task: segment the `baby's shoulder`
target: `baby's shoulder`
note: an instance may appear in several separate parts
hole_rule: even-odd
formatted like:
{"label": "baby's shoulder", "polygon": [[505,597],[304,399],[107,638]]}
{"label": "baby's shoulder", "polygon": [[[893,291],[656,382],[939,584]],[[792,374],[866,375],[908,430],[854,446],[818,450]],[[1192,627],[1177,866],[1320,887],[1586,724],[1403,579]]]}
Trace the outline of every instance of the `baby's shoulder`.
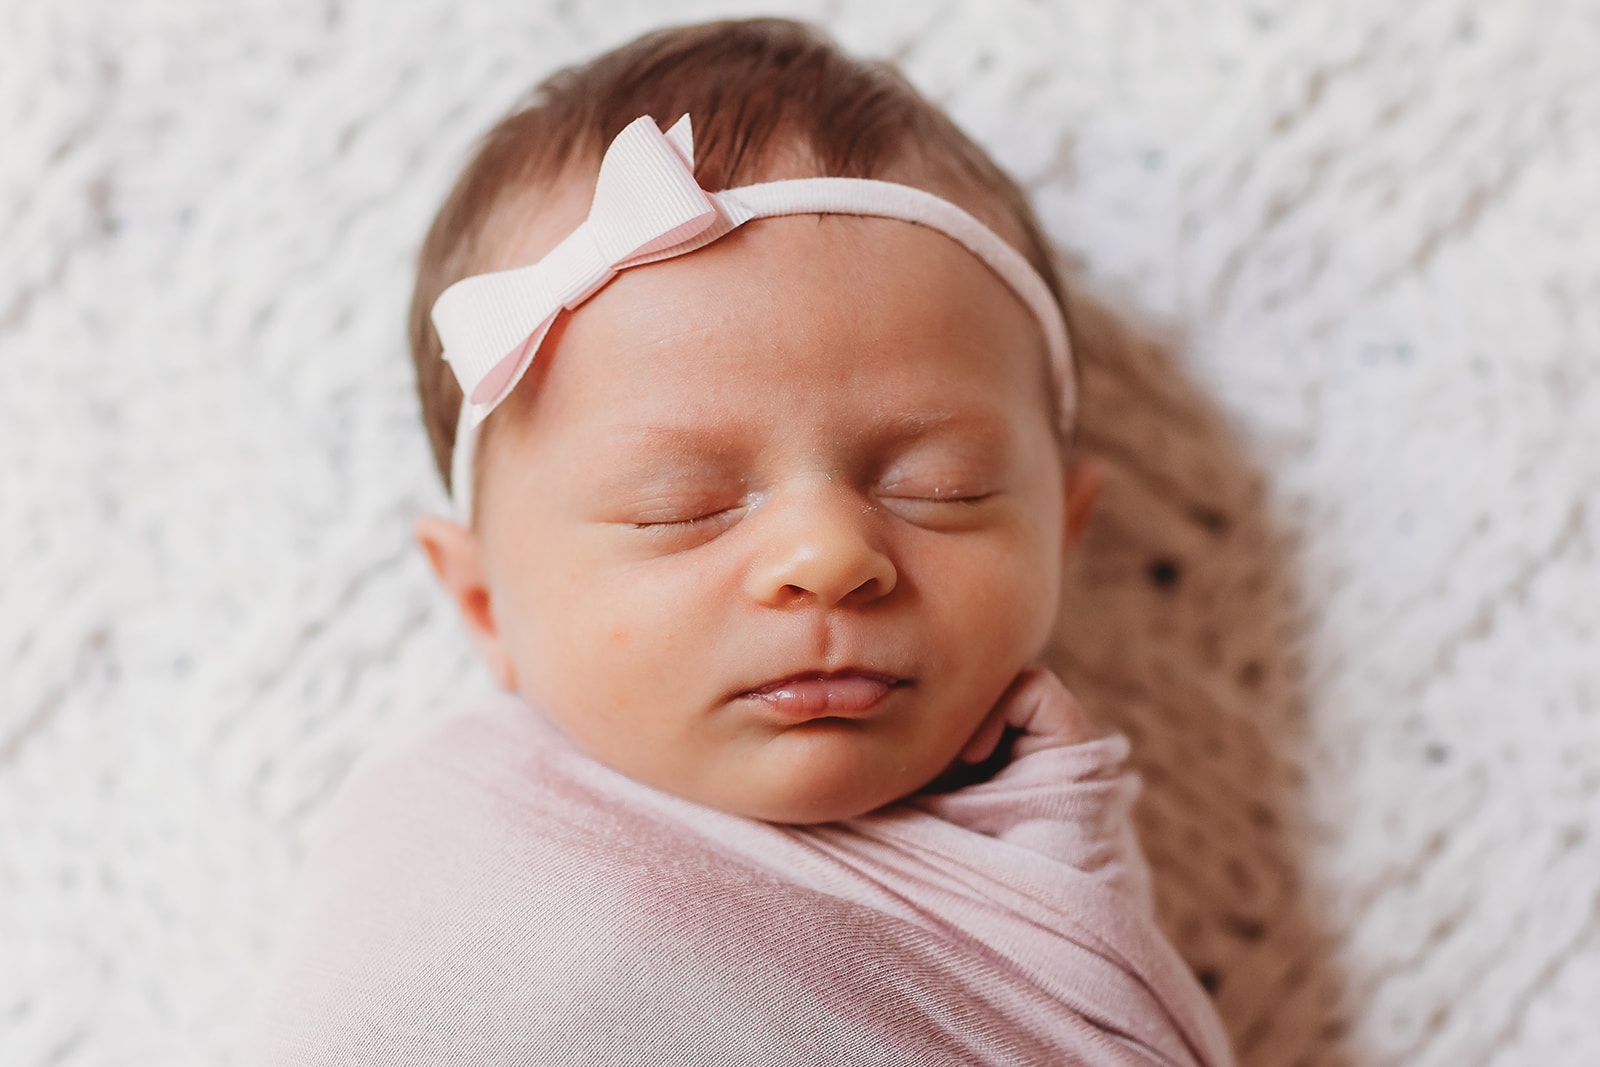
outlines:
{"label": "baby's shoulder", "polygon": [[362,865],[370,870],[417,868],[420,864],[458,863],[492,854],[506,845],[501,839],[511,832],[530,833],[570,812],[552,812],[552,729],[524,702],[509,694],[490,694],[401,728],[375,743],[355,764],[318,819],[312,835],[311,864]]}
{"label": "baby's shoulder", "polygon": [[380,738],[357,760],[333,800],[335,806],[349,804],[376,792],[386,801],[396,800],[395,791],[411,797],[428,791],[468,785],[478,790],[491,789],[521,775],[544,758],[550,749],[552,729],[537,712],[512,693],[486,693],[402,726]]}

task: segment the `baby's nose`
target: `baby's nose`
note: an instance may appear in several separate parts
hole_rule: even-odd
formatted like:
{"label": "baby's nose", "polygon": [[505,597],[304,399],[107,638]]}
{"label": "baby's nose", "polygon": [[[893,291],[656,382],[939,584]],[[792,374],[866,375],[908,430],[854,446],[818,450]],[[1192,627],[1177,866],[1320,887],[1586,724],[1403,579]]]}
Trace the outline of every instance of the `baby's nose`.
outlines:
{"label": "baby's nose", "polygon": [[768,513],[762,516],[763,551],[749,575],[748,589],[753,598],[768,606],[783,607],[811,603],[830,608],[844,602],[866,603],[887,595],[897,584],[896,568],[875,530],[877,514],[870,502],[853,490],[830,480],[820,485],[798,488],[766,503]]}

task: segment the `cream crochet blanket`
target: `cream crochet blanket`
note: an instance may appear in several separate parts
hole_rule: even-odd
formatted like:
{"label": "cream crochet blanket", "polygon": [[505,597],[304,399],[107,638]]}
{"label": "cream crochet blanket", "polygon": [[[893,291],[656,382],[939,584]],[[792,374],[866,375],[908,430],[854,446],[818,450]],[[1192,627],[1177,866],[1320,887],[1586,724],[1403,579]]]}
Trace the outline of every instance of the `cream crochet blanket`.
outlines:
{"label": "cream crochet blanket", "polygon": [[[1600,1059],[1600,113],[1600,8],[1594,4],[1367,0],[1150,6],[1115,0],[953,0],[913,5],[796,1],[762,7],[823,20],[851,49],[892,57],[1027,184],[1076,284],[1086,356],[1085,446],[1110,461],[1109,492],[1074,571],[1058,665],[1093,714],[1130,735],[1147,790],[1136,812],[1164,928],[1210,988],[1244,1065],[1586,1065]],[[417,425],[401,332],[412,255],[470,140],[542,73],[660,23],[758,10],[748,2],[278,0],[254,5],[144,0],[0,0],[0,823],[0,1064],[215,1064],[234,1038],[313,823],[359,752],[484,680],[408,536],[412,515],[443,506]]]}

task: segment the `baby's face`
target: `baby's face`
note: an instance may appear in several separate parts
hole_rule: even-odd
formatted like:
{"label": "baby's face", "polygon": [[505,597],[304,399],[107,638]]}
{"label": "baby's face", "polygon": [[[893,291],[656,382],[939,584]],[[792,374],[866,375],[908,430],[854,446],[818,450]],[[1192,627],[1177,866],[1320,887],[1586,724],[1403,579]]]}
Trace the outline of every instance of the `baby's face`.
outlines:
{"label": "baby's face", "polygon": [[758,221],[702,251],[623,274],[556,328],[485,449],[477,530],[463,541],[479,574],[477,637],[501,677],[597,759],[636,780],[720,809],[780,823],[852,818],[917,790],[947,768],[1019,670],[1039,654],[1054,620],[1064,543],[1064,471],[1052,425],[1041,331],[1014,295],[970,253],[939,233],[894,220],[801,216]]}

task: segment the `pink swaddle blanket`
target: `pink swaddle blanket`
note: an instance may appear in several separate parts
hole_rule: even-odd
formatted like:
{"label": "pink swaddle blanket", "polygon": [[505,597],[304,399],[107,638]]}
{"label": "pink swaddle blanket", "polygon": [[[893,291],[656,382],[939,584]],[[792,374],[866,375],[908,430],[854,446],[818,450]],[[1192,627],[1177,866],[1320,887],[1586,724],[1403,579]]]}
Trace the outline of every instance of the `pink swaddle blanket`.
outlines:
{"label": "pink swaddle blanket", "polygon": [[941,795],[923,795],[847,822],[808,827],[772,825],[702,807],[629,780],[590,759],[519,699],[509,695],[415,733],[359,767],[329,812],[306,872],[298,907],[242,1058],[244,1064],[1197,1064],[1220,1067],[1233,1061],[1211,1004],[1153,923],[1144,868],[1127,819],[1137,780],[1119,769],[1127,744],[1120,736],[1026,753],[988,781]]}

